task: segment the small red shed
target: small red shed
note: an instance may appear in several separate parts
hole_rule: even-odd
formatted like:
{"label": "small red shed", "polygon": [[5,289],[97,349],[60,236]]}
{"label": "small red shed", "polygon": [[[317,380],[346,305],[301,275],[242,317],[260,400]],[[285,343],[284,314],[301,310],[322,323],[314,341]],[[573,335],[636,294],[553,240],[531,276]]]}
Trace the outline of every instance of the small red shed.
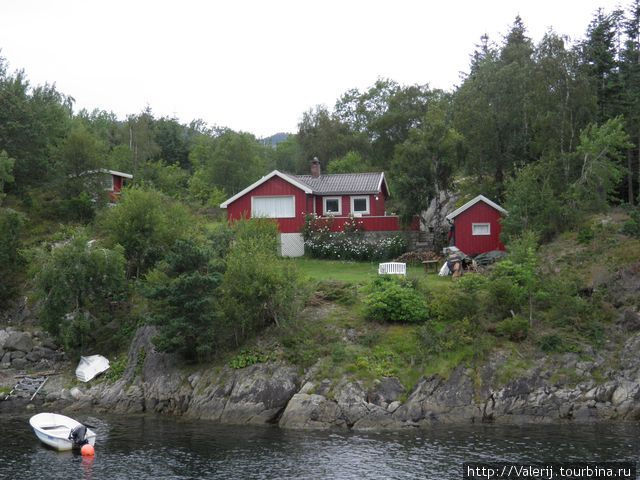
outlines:
{"label": "small red shed", "polygon": [[117,202],[122,189],[124,185],[126,180],[129,180],[133,178],[133,175],[117,171],[105,169],[100,170],[101,173],[107,173],[110,177],[107,181],[105,189],[107,190],[109,197],[110,201],[113,203]]}
{"label": "small red shed", "polygon": [[453,224],[454,238],[454,245],[467,255],[471,256],[495,250],[505,250],[504,246],[500,240],[501,225],[500,221],[502,216],[507,214],[507,211],[497,204],[482,195],[479,195],[445,217]]}

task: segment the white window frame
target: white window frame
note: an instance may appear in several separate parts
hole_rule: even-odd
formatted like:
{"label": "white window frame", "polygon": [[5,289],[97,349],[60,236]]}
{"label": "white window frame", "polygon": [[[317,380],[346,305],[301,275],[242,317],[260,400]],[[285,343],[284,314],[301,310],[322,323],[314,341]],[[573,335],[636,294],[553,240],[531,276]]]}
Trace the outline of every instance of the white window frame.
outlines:
{"label": "white window frame", "polygon": [[[324,196],[323,199],[323,215],[329,215],[338,216],[342,215],[342,198],[338,196]],[[337,200],[338,202],[338,211],[336,212],[329,212],[328,213],[326,204],[328,200]]]}
{"label": "white window frame", "polygon": [[[251,196],[251,218],[296,218],[296,200],[294,195],[259,195],[257,196]],[[254,215],[254,198],[291,198],[293,201],[293,215],[284,217],[260,217]]]}
{"label": "white window frame", "polygon": [[[350,204],[351,212],[354,216],[363,215],[369,215],[371,210],[370,207],[370,197],[367,195],[363,196],[351,196],[350,199]],[[355,212],[354,207],[355,200],[359,200],[362,199],[366,200],[366,203],[367,207],[365,211],[361,211]]]}
{"label": "white window frame", "polygon": [[[491,224],[488,222],[484,222],[480,223],[472,223],[472,235],[475,236],[490,236],[491,234]],[[476,227],[477,226],[486,226],[487,228],[487,232],[485,233],[476,233],[475,229]]]}

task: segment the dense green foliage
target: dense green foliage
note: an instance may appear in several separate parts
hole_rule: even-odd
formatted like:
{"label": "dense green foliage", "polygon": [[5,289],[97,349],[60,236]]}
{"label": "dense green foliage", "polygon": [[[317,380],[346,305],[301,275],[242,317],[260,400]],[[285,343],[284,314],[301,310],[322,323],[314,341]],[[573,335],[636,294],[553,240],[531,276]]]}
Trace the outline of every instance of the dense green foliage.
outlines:
{"label": "dense green foliage", "polygon": [[237,222],[235,227],[236,235],[226,258],[226,268],[221,289],[221,306],[225,320],[234,337],[237,344],[256,332],[272,324],[281,325],[290,320],[299,307],[304,285],[294,265],[277,256],[277,227],[273,221],[259,220]]}
{"label": "dense green foliage", "polygon": [[0,209],[0,280],[0,307],[4,307],[7,303],[15,294],[18,288],[19,275],[23,262],[20,254],[21,242],[21,232],[24,221],[22,215],[15,211],[7,209]]}
{"label": "dense green foliage", "polygon": [[203,246],[198,245],[192,240],[177,240],[158,267],[147,275],[146,280],[147,285],[146,292],[147,297],[152,300],[152,321],[159,326],[159,333],[154,341],[160,350],[180,353],[189,360],[201,360],[209,357],[222,338],[215,337],[220,334],[217,327],[221,322],[216,308],[217,290],[221,281],[221,274],[210,261],[211,252]]}
{"label": "dense green foliage", "polygon": [[81,232],[77,232],[72,238],[59,245],[53,247],[51,251],[42,250],[38,251],[32,265],[35,277],[35,284],[40,301],[39,308],[39,316],[43,326],[69,350],[82,350],[105,333],[104,327],[111,321],[111,316],[118,301],[123,300],[127,288],[125,280],[125,261],[122,247],[118,246],[111,250],[99,247],[89,242],[89,238]]}
{"label": "dense green foliage", "polygon": [[365,317],[370,320],[381,322],[402,323],[421,323],[427,320],[429,314],[423,296],[409,283],[402,279],[398,280],[387,275],[375,280],[370,287],[370,293],[364,298],[365,310]]}
{"label": "dense green foliage", "polygon": [[[276,330],[286,358],[308,368],[322,356],[348,364],[349,371],[373,375],[402,374],[420,357],[430,369],[438,359],[452,363],[475,360],[497,342],[516,342],[548,352],[579,351],[583,343],[600,343],[607,314],[599,295],[584,295],[586,279],[565,271],[561,277],[542,265],[538,247],[570,229],[578,230],[577,245],[584,250],[596,248],[602,229],[590,219],[614,205],[626,203],[630,219],[614,233],[628,242],[640,235],[640,218],[637,207],[640,177],[640,0],[636,0],[626,12],[598,10],[578,43],[549,30],[537,44],[528,37],[524,21],[518,17],[499,43],[482,37],[458,86],[448,93],[422,85],[404,85],[381,77],[368,88],[345,91],[332,108],[320,105],[302,114],[297,132],[275,145],[247,133],[154,115],[150,107],[122,119],[107,111],[73,111],[73,99],[50,85],[32,86],[22,71],[12,72],[0,57],[0,201],[5,208],[0,213],[0,304],[6,305],[21,291],[36,298],[41,322],[70,349],[82,350],[117,331],[125,336],[142,319],[158,326],[157,346],[194,361],[208,359],[229,348],[250,343],[257,333]],[[341,335],[315,324],[298,324],[296,317],[307,289],[292,261],[280,259],[274,221],[240,221],[231,228],[221,221],[220,203],[273,169],[308,174],[310,160],[317,155],[324,171],[338,173],[387,170],[392,195],[386,208],[408,218],[424,209],[445,190],[460,194],[460,202],[482,192],[508,209],[502,228],[510,256],[483,274],[466,276],[442,289],[438,281],[375,281],[363,306],[358,288],[377,272],[374,264],[349,264],[334,268],[349,285],[318,285],[315,300],[335,302],[352,313],[339,328],[360,320],[371,330],[351,348],[341,344]],[[370,261],[395,257],[406,247],[402,236],[379,242],[365,241],[355,219],[345,233],[334,234],[325,226],[307,224],[304,233],[311,256]],[[105,208],[104,177],[92,174],[107,167],[135,175],[116,207]],[[259,349],[248,348],[229,363],[238,368],[263,359]],[[337,262],[308,263],[315,271],[331,269]],[[86,225],[86,234],[74,233],[78,224]],[[389,335],[381,340],[376,329],[386,329]],[[637,260],[631,248],[624,262]],[[37,244],[37,255],[22,255]],[[28,261],[32,277],[23,274]]]}
{"label": "dense green foliage", "polygon": [[127,260],[129,276],[138,277],[152,267],[168,250],[178,239],[186,235],[190,219],[185,207],[155,190],[148,188],[132,188],[125,191],[117,208],[108,209],[105,213],[101,222],[104,231],[114,244],[122,245]]}

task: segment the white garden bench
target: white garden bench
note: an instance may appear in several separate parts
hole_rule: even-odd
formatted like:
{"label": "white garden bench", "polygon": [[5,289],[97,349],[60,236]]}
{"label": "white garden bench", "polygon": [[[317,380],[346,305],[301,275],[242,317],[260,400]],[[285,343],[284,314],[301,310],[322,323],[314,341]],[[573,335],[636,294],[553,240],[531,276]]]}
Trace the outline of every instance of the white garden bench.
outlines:
{"label": "white garden bench", "polygon": [[406,276],[406,263],[396,262],[389,262],[385,263],[380,263],[379,265],[378,274],[381,275],[387,274],[404,275]]}

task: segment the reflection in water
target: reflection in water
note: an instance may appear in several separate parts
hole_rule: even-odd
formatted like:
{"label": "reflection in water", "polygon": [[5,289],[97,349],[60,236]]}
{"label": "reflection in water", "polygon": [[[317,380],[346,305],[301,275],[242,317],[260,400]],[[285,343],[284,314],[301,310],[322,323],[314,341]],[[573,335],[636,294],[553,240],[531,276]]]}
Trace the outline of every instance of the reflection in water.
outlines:
{"label": "reflection in water", "polygon": [[457,427],[437,425],[431,429],[392,433],[304,432],[270,428],[222,426],[207,422],[187,421],[174,418],[147,416],[88,418],[77,418],[97,427],[96,457],[82,457],[75,453],[53,451],[42,446],[29,428],[27,416],[0,418],[0,478],[25,479],[132,479],[139,480],[219,478],[264,479],[336,478],[343,479],[408,479],[460,479],[463,461],[569,461],[640,460],[640,427],[633,425],[586,426],[498,426],[476,425]]}

